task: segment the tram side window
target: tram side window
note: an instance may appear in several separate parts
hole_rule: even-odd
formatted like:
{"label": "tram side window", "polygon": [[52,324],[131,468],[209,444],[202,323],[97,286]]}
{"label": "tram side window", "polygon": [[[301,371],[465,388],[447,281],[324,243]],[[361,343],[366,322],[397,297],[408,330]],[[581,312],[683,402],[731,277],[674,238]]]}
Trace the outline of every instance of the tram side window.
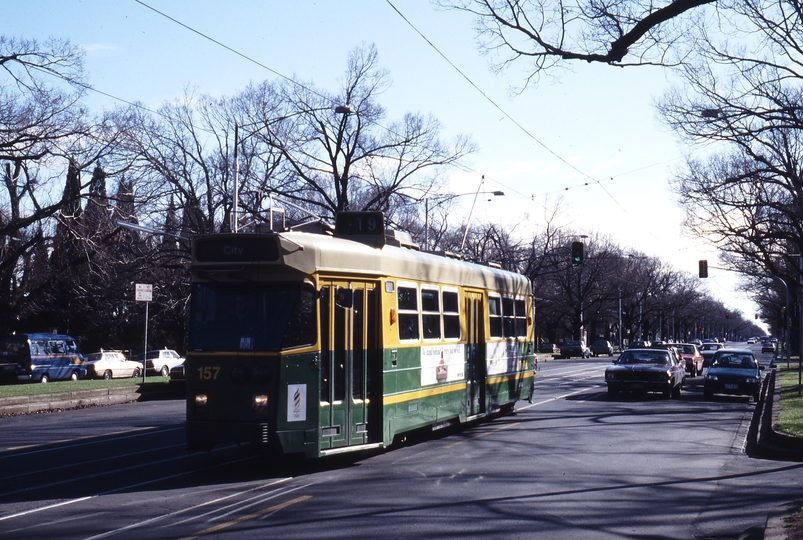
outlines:
{"label": "tram side window", "polygon": [[441,317],[439,292],[437,289],[421,288],[421,295],[422,319],[423,335],[424,339],[435,339],[439,340],[441,337],[441,330],[440,319]]}
{"label": "tram side window", "polygon": [[399,286],[397,290],[398,324],[399,322],[399,340],[418,340],[420,336],[418,307],[417,294],[417,289],[412,287]]}
{"label": "tram side window", "polygon": [[288,322],[287,329],[283,343],[283,348],[289,348],[307,345],[315,343],[317,336],[316,320],[317,316],[316,311],[316,292],[311,288],[306,287],[299,293],[294,310]]}
{"label": "tram side window", "polygon": [[511,298],[502,298],[503,318],[503,328],[505,337],[516,337],[515,324],[514,300]]}
{"label": "tram side window", "polygon": [[503,337],[502,328],[502,318],[501,301],[500,297],[488,296],[488,309],[490,328],[490,337]]}
{"label": "tram side window", "polygon": [[449,291],[443,291],[442,301],[443,309],[443,317],[444,337],[447,339],[460,339],[459,297],[457,292]]}
{"label": "tram side window", "polygon": [[521,337],[526,337],[527,333],[527,324],[526,303],[524,299],[516,300],[515,301],[516,334]]}

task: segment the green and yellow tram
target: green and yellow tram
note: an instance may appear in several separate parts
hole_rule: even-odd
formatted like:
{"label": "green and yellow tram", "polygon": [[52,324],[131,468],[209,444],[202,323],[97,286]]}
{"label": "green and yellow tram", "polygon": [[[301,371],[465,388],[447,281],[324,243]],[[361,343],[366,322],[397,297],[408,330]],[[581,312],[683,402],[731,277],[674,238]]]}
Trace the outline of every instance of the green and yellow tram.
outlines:
{"label": "green and yellow tram", "polygon": [[189,345],[186,357],[187,397],[186,435],[188,451],[208,450],[220,443],[252,443],[270,451],[314,457],[388,446],[401,434],[424,428],[436,428],[512,409],[517,400],[532,397],[534,369],[534,328],[531,284],[524,276],[497,268],[466,262],[450,256],[418,251],[407,235],[384,230],[382,213],[339,213],[333,232],[317,223],[279,232],[204,235],[193,239]]}

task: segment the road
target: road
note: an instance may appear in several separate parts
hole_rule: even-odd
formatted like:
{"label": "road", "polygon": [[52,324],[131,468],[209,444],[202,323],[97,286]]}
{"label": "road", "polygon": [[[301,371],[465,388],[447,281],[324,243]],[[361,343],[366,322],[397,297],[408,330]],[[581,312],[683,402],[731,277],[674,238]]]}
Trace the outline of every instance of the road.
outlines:
{"label": "road", "polygon": [[207,454],[186,455],[183,448],[183,402],[152,402],[0,419],[0,536],[5,539],[168,538],[446,538],[700,538],[761,538],[767,515],[775,506],[803,497],[803,463],[756,459],[743,452],[755,405],[745,398],[723,397],[703,401],[700,377],[688,380],[680,399],[664,399],[661,395],[607,397],[602,374],[610,359],[541,361],[533,403],[519,402],[516,414],[418,440],[389,451],[343,460],[314,463],[270,462],[228,446]]}

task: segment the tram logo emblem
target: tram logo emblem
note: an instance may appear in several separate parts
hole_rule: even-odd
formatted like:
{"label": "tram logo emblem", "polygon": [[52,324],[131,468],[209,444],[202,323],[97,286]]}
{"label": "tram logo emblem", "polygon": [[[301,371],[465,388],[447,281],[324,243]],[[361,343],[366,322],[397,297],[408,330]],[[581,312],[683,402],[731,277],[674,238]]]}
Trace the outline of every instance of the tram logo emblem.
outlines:
{"label": "tram logo emblem", "polygon": [[287,421],[291,422],[306,421],[307,384],[289,384],[287,390]]}

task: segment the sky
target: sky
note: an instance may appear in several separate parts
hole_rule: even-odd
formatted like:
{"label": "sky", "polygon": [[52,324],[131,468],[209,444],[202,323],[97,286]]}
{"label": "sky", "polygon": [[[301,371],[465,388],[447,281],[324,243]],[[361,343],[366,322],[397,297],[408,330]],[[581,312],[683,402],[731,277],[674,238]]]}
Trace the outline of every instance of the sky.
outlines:
{"label": "sky", "polygon": [[[234,95],[250,83],[286,77],[335,92],[344,75],[348,53],[361,45],[376,45],[380,66],[388,71],[392,84],[378,99],[386,109],[388,124],[408,112],[431,114],[439,120],[444,139],[467,134],[480,149],[466,161],[467,169],[450,172],[450,187],[457,193],[476,192],[484,175],[483,191],[504,190],[505,197],[478,198],[471,223],[486,221],[504,223],[524,234],[544,225],[544,210],[560,203],[559,223],[581,234],[605,234],[625,248],[658,257],[695,276],[699,258],[716,267],[716,250],[683,233],[684,214],[668,182],[682,165],[684,155],[705,150],[685,146],[658,120],[654,105],[671,86],[671,75],[658,68],[620,68],[579,63],[517,93],[525,75],[524,66],[496,74],[478,49],[472,19],[466,14],[438,9],[427,0],[225,0],[2,0],[2,35],[29,39],[66,38],[85,50],[89,83],[101,92],[131,102],[138,101],[153,109],[182,96],[187,89],[215,96]],[[752,320],[756,306],[736,288],[738,276],[712,268],[704,285],[729,308]],[[89,93],[86,103],[94,111],[124,104],[98,93]],[[464,197],[466,215],[473,197]]]}

